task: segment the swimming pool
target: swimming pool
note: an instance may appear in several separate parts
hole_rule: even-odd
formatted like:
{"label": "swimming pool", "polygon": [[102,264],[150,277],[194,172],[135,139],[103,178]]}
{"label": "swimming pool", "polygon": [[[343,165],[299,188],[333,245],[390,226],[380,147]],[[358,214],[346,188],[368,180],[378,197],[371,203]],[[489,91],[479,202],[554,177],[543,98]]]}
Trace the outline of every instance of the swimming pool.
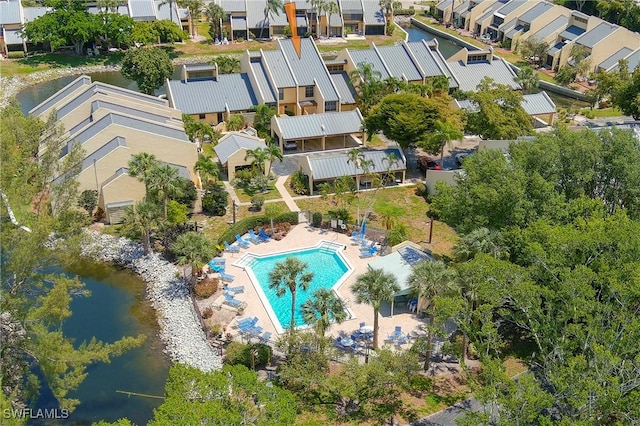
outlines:
{"label": "swimming pool", "polygon": [[305,325],[300,307],[320,288],[334,289],[341,285],[353,270],[346,259],[339,253],[345,246],[327,241],[321,241],[314,247],[303,248],[292,251],[281,252],[265,256],[264,255],[246,254],[235,265],[245,268],[278,332],[282,333],[289,325],[291,320],[291,295],[288,289],[283,296],[278,297],[275,289],[269,289],[269,275],[277,263],[283,261],[289,257],[295,257],[308,264],[308,270],[312,272],[314,276],[309,287],[306,291],[298,288],[296,295],[296,308],[295,321],[296,327]]}

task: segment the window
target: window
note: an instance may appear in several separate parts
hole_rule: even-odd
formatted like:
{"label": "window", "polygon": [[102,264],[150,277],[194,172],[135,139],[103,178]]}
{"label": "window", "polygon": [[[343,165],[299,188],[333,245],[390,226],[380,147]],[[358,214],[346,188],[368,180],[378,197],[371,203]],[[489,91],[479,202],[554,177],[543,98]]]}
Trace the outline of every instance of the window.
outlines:
{"label": "window", "polygon": [[337,109],[337,102],[335,101],[328,101],[326,102],[325,103],[325,111],[336,111]]}
{"label": "window", "polygon": [[281,89],[278,89],[279,100],[284,100],[284,89],[280,88]]}
{"label": "window", "polygon": [[573,17],[576,22],[580,22],[581,23],[586,24],[588,23],[588,19],[585,19],[574,15]]}
{"label": "window", "polygon": [[206,119],[206,114],[199,114],[199,119],[202,120]]}
{"label": "window", "polygon": [[487,55],[485,54],[483,55],[469,55],[468,58],[467,63],[486,61],[487,61]]}
{"label": "window", "polygon": [[305,96],[306,98],[310,98],[314,97],[314,86],[306,86],[305,89]]}

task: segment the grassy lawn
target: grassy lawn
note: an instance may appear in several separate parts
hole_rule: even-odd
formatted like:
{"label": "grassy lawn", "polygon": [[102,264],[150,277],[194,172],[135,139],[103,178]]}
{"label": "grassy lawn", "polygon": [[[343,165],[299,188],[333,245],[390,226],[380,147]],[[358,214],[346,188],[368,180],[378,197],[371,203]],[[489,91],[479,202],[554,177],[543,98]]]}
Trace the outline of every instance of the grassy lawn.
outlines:
{"label": "grassy lawn", "polygon": [[591,115],[595,118],[600,118],[620,116],[624,115],[622,111],[615,107],[608,108],[598,109],[589,110],[588,108],[581,110],[581,114],[587,114]]}
{"label": "grassy lawn", "polygon": [[[364,214],[368,204],[370,204],[375,193],[372,210],[369,214],[368,222],[373,228],[384,229],[382,218],[376,211],[386,204],[399,206],[402,211],[398,221],[406,226],[411,241],[423,244],[427,244],[429,233],[429,225],[426,214],[429,208],[424,198],[416,195],[414,186],[398,187],[380,189],[377,194],[373,191],[365,191],[360,193],[361,200],[360,205],[360,215]],[[431,249],[434,253],[449,256],[457,239],[455,231],[442,222],[434,221]],[[332,201],[332,196],[325,200],[319,197],[296,200],[297,205],[303,210],[319,211],[325,213],[329,210],[335,209],[336,205]],[[347,205],[351,215],[355,219],[357,212],[357,202],[353,201]]]}
{"label": "grassy lawn", "polygon": [[46,54],[36,54],[27,58],[10,60],[3,60],[0,68],[2,76],[9,78],[16,75],[23,75],[46,70],[58,68],[67,68],[89,66],[116,65],[121,61],[122,53],[118,53],[93,57],[87,57],[83,55],[79,55],[63,53],[48,53]]}
{"label": "grassy lawn", "polygon": [[[277,199],[281,198],[280,194],[275,187],[275,183],[270,183],[268,186],[267,192],[259,194],[266,200],[270,200]],[[252,197],[258,193],[254,192],[251,192],[244,188],[236,188],[236,193],[241,203],[242,202],[251,202]]]}

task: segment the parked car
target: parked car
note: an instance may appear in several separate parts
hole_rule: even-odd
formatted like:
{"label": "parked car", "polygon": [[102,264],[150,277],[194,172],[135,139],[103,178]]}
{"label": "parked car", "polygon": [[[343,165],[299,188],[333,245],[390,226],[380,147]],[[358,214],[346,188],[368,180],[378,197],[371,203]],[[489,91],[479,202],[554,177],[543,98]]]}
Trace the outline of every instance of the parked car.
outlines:
{"label": "parked car", "polygon": [[417,162],[419,167],[422,171],[431,170],[440,170],[441,168],[439,163],[436,159],[426,156],[419,156],[417,160]]}

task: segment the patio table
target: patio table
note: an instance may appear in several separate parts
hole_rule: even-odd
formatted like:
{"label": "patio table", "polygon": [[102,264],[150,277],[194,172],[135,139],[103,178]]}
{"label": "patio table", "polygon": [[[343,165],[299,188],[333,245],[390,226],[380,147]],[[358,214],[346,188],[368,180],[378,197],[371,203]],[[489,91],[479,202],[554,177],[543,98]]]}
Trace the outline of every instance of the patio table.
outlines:
{"label": "patio table", "polygon": [[373,326],[362,326],[364,327],[360,327],[359,330],[360,333],[365,334],[372,333],[373,331]]}
{"label": "patio table", "polygon": [[355,342],[350,338],[343,338],[340,340],[340,344],[345,347],[351,347]]}

